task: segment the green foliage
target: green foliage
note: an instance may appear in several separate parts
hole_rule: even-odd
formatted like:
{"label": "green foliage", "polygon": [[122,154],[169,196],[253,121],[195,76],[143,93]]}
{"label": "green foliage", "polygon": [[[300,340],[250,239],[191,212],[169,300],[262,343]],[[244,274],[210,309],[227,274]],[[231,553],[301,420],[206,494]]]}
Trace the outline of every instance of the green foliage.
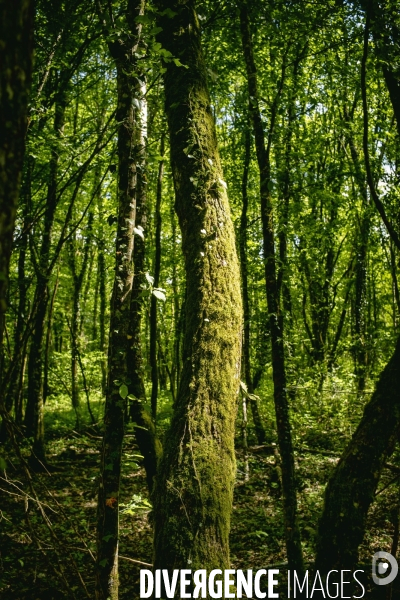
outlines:
{"label": "green foliage", "polygon": [[[263,125],[271,146],[271,178],[269,185],[273,203],[278,267],[282,274],[281,310],[283,315],[291,423],[296,455],[300,524],[306,558],[311,561],[325,483],[355,430],[400,330],[399,255],[371,202],[365,179],[360,72],[364,15],[355,3],[267,1],[249,3]],[[29,383],[28,365],[22,360],[32,347],[32,325],[36,309],[36,290],[43,274],[38,260],[45,239],[44,218],[52,177],[52,153],[57,153],[56,208],[50,239],[48,293],[42,352],[45,432],[49,462],[66,460],[69,493],[61,491],[63,504],[92,537],[98,459],[74,472],[72,457],[77,436],[96,421],[89,435],[101,437],[103,419],[110,308],[114,275],[118,181],[116,103],[116,71],[106,43],[126,40],[126,4],[112,0],[116,29],[105,39],[93,4],[39,1],[36,12],[36,61],[27,136],[27,146],[11,263],[6,338],[1,364],[7,385],[13,363],[20,361],[21,385],[11,389],[11,411],[23,431],[19,408],[25,410]],[[143,34],[143,47],[137,50],[141,73],[128,73],[143,83],[143,97],[133,98],[133,111],[147,110],[145,177],[148,201],[146,228],[135,224],[134,244],[146,243],[141,334],[145,396],[140,403],[150,416],[151,378],[149,355],[150,303],[153,295],[157,301],[159,391],[157,425],[161,439],[171,422],[182,372],[185,315],[194,309],[184,301],[197,290],[186,289],[182,251],[182,239],[174,209],[175,195],[168,142],[164,157],[160,156],[160,138],[166,127],[161,76],[170,68],[177,78],[192,71],[155,39],[164,30],[155,25],[156,11],[150,4],[144,15],[134,17]],[[198,171],[215,173],[215,194],[228,194],[237,237],[241,234],[242,182],[249,105],[236,4],[203,1],[197,7],[205,54],[213,115],[224,177],[214,159],[200,153],[194,133],[178,157],[193,167],[188,198],[201,193],[207,180]],[[249,458],[243,456],[237,419],[238,472],[231,544],[233,563],[250,566],[284,560],[279,471],[272,455],[251,454],[257,440],[249,408]],[[250,362],[255,394],[241,386],[244,397],[258,402],[268,447],[275,448],[277,436],[274,414],[271,349],[266,299],[257,163],[253,139],[247,189],[249,198],[247,240],[250,318]],[[392,224],[398,229],[400,144],[392,107],[381,66],[395,64],[398,41],[390,50],[390,61],[376,53],[379,45],[371,38],[367,70],[370,158],[376,186]],[[121,537],[129,540],[127,555],[140,539],[141,557],[151,561],[147,514],[151,506],[136,478],[143,479],[141,458],[133,447],[123,457]],[[10,504],[0,513],[10,547],[1,576],[8,586],[7,572],[25,567],[33,579],[35,555],[23,522],[23,509]],[[362,551],[366,554],[392,531],[385,515],[393,490],[391,486],[378,497]],[[161,210],[161,278],[154,288],[155,208],[159,162],[165,160]],[[122,403],[137,399],[129,391],[130,381],[113,381]],[[79,404],[72,407],[72,360],[75,352]],[[63,131],[54,130],[56,105],[66,102]],[[222,365],[211,382],[204,374],[203,389],[220,386],[225,371]],[[0,455],[0,469],[8,472],[15,460],[8,450]],[[42,565],[36,577],[42,586],[53,577]],[[86,554],[74,553],[80,570],[90,569]],[[385,6],[393,16],[390,27],[397,25],[398,1]],[[83,272],[82,285],[75,305],[76,275]],[[28,458],[31,439],[19,442],[23,455]],[[162,12],[170,26],[177,13],[169,8]],[[210,448],[199,445],[199,457],[209,459]],[[132,436],[136,425],[127,419],[126,434]],[[169,108],[181,115],[180,97]],[[56,522],[60,532],[70,535],[69,526]],[[212,246],[206,227],[198,235]],[[248,460],[250,482],[241,481]],[[34,509],[31,520],[39,527],[40,514]],[[94,439],[83,436],[80,441],[89,448]],[[54,487],[64,490],[60,472]],[[72,316],[76,314],[78,327],[72,334]],[[85,488],[86,500],[78,498],[79,487]],[[360,377],[361,358],[366,369]],[[218,322],[211,331],[219,335]],[[27,553],[18,554],[18,543]],[[139,522],[140,532],[131,533]]]}

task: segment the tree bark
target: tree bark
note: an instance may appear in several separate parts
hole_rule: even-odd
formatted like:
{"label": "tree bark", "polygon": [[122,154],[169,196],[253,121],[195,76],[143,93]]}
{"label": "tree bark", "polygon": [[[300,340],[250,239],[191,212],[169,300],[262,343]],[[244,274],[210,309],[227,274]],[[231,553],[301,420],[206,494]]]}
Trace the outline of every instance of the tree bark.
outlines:
{"label": "tree bark", "polygon": [[[14,334],[14,338],[12,362],[9,368],[11,369],[8,385],[6,387],[3,380],[2,384],[5,388],[4,399],[5,397],[5,409],[9,415],[14,407],[14,417],[17,424],[21,426],[22,420],[22,391],[26,359],[26,336],[24,336],[25,324],[28,319],[27,310],[27,297],[28,287],[26,273],[26,259],[28,243],[28,236],[27,232],[30,222],[28,211],[28,206],[30,202],[30,164],[29,162],[27,175],[25,184],[22,189],[21,194],[23,198],[22,206],[23,218],[23,232],[20,240],[18,260],[18,288],[19,292],[17,318]],[[3,441],[7,438],[8,432],[5,419],[3,419],[0,430],[0,440]]]}
{"label": "tree bark", "polygon": [[99,219],[98,242],[98,266],[99,288],[99,349],[102,354],[100,361],[101,365],[102,381],[102,392],[104,396],[106,392],[107,375],[106,352],[106,306],[107,302],[106,293],[106,272],[105,249],[105,241],[103,225],[104,215],[101,191],[100,189],[98,198],[99,204]]}
{"label": "tree bark", "polygon": [[135,90],[136,97],[140,98],[141,114],[136,117],[138,124],[135,131],[134,153],[137,171],[136,190],[136,210],[135,227],[141,227],[144,239],[140,235],[135,237],[134,268],[134,275],[130,305],[129,335],[129,342],[127,356],[127,366],[130,407],[130,415],[134,423],[134,429],[136,441],[143,456],[143,465],[145,469],[148,489],[151,496],[159,458],[161,454],[161,444],[156,435],[155,423],[154,419],[144,407],[145,391],[143,372],[142,345],[141,329],[143,304],[143,291],[146,280],[145,273],[146,246],[145,242],[148,231],[147,224],[148,211],[147,204],[146,149],[147,127],[147,111],[145,93],[145,87],[137,83]]}
{"label": "tree bark", "polygon": [[[31,81],[33,53],[33,34],[34,8],[32,0],[16,0],[11,7],[7,0],[0,0],[0,40],[1,56],[0,83],[0,376],[1,378],[3,334],[7,306],[6,299],[9,274],[9,266],[12,249],[14,228],[25,146],[25,136],[27,128],[27,118],[28,98]],[[2,392],[0,394],[0,409],[3,404]]]}
{"label": "tree bark", "polygon": [[364,536],[367,513],[378,485],[383,466],[393,450],[400,432],[400,337],[394,353],[381,375],[372,398],[365,408],[363,417],[352,439],[343,454],[326,488],[324,506],[319,525],[315,567],[325,574],[332,569],[355,569],[358,559],[358,548]]}
{"label": "tree bark", "polygon": [[[136,23],[135,18],[143,14],[144,2],[139,0],[137,4],[129,4],[126,14],[126,26],[123,40],[116,31],[113,41],[109,41],[109,49],[116,66],[117,82],[118,160],[118,216],[114,283],[111,303],[108,357],[108,376],[106,394],[103,443],[102,447],[97,515],[96,600],[118,600],[118,545],[120,477],[126,401],[129,391],[129,376],[127,359],[131,343],[130,310],[134,270],[133,263],[134,234],[136,211],[138,173],[135,143],[137,139],[137,129],[140,125],[140,100],[137,96],[137,79],[132,75],[136,72],[137,62],[136,54],[141,35],[142,26]],[[106,36],[109,36],[114,25],[113,19],[102,7],[98,0],[98,11]]]}
{"label": "tree bark", "polygon": [[177,213],[181,230],[187,283],[185,331],[182,374],[170,428],[167,434],[154,495],[154,567],[159,568],[224,569],[229,568],[229,536],[235,466],[234,447],[234,429],[240,371],[241,324],[242,316],[239,264],[237,259],[233,226],[217,146],[215,127],[207,84],[206,68],[201,47],[199,25],[193,0],[183,3],[176,0],[160,0],[155,3],[159,11],[158,23],[162,30],[158,37],[163,47],[186,66],[177,66],[173,61],[167,62],[164,80]]}
{"label": "tree bark", "polygon": [[[152,387],[151,394],[151,403],[152,417],[156,422],[157,412],[157,402],[159,381],[158,380],[157,345],[157,298],[153,293],[151,297],[150,316],[150,359]],[[158,288],[159,284],[161,264],[161,228],[162,224],[161,217],[162,185],[164,166],[164,160],[162,159],[159,164],[155,213],[155,247],[154,270],[154,288]],[[160,155],[164,157],[164,141],[165,135],[163,132],[160,147]]]}

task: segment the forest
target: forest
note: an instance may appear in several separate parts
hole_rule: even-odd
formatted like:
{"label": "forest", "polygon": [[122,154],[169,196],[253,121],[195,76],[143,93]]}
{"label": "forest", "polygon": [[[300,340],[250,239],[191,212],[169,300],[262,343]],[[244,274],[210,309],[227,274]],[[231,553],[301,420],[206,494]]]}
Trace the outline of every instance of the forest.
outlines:
{"label": "forest", "polygon": [[[278,597],[291,598],[287,582],[293,572],[311,583],[294,597],[400,599],[400,578],[371,578],[372,557],[381,550],[397,557],[400,531],[400,0],[0,0],[0,598],[20,600],[134,600],[141,597],[140,572],[189,572],[188,589],[163,590],[153,598],[191,598],[197,571],[279,570]],[[266,573],[247,597],[275,597]],[[202,598],[238,598],[217,588],[202,592]],[[330,594],[323,589],[330,576],[336,583]]]}

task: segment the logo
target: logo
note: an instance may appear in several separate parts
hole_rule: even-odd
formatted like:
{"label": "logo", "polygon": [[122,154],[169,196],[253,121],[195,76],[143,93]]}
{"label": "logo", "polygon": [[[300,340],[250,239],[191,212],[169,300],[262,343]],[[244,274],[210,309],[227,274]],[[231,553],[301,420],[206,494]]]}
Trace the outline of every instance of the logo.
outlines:
{"label": "logo", "polygon": [[394,581],[398,573],[398,564],[395,558],[389,552],[380,551],[374,554],[372,562],[372,577],[375,584],[380,585],[387,585]]}

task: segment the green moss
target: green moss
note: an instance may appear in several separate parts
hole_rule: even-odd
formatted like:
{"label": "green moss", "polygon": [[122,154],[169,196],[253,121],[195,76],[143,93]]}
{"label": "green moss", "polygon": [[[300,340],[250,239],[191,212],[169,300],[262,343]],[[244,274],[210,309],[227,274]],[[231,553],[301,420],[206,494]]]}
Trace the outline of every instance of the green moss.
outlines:
{"label": "green moss", "polygon": [[167,434],[154,496],[155,528],[155,568],[181,568],[188,565],[193,569],[229,568],[229,536],[235,466],[233,441],[240,367],[240,350],[242,314],[239,265],[236,252],[234,231],[217,146],[214,122],[211,111],[197,20],[193,1],[182,6],[173,2],[158,2],[160,9],[170,8],[179,14],[173,19],[160,19],[162,45],[190,68],[184,69],[169,63],[165,78],[166,105],[170,135],[171,158],[176,194],[176,209],[182,233],[182,246],[185,260],[187,292],[182,374],[170,430]]}

